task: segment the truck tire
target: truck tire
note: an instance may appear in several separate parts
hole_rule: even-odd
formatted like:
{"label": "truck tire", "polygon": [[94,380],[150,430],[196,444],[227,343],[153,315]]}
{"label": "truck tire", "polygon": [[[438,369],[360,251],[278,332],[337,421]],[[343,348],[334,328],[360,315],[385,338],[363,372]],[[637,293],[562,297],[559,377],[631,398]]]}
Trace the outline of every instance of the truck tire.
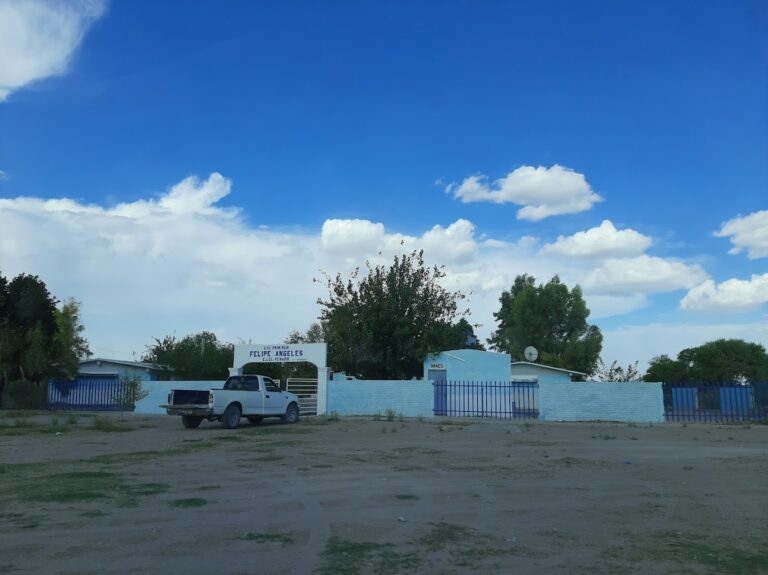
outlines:
{"label": "truck tire", "polygon": [[251,424],[256,425],[260,424],[263,420],[263,416],[247,416],[247,419]]}
{"label": "truck tire", "polygon": [[241,417],[241,410],[239,406],[235,404],[230,404],[225,410],[221,418],[221,423],[224,428],[229,429],[237,428],[239,426]]}
{"label": "truck tire", "polygon": [[182,423],[185,428],[192,429],[198,428],[202,421],[204,417],[200,416],[182,415],[181,420],[182,418]]}
{"label": "truck tire", "polygon": [[287,408],[285,415],[281,416],[281,420],[283,423],[287,423],[291,424],[296,423],[299,419],[299,409],[296,403],[290,403]]}

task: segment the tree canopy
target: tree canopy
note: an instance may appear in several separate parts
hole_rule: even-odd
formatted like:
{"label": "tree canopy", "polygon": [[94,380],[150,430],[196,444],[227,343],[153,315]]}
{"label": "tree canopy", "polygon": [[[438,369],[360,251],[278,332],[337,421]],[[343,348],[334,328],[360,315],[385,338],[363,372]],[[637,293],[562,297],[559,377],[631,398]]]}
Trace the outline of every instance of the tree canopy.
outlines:
{"label": "tree canopy", "polygon": [[369,379],[406,379],[422,375],[424,359],[428,353],[456,347],[452,340],[456,341],[455,322],[469,312],[460,310],[458,304],[465,296],[461,292],[445,290],[439,282],[446,275],[441,267],[425,265],[423,252],[414,252],[395,256],[392,265],[367,266],[367,275],[359,278],[359,269],[346,278],[339,274],[334,277],[325,276],[329,295],[328,299],[318,301],[322,308],[320,318],[326,328],[326,339],[329,349],[329,364],[335,369]]}
{"label": "tree canopy", "polygon": [[590,314],[578,285],[571,290],[555,276],[546,284],[536,285],[536,279],[532,276],[526,274],[517,276],[510,290],[502,292],[499,311],[493,314],[499,326],[488,341],[494,350],[508,353],[516,360],[522,360],[525,347],[532,346],[537,348],[541,363],[561,368],[584,372],[589,375],[595,372],[602,347],[602,334],[598,327],[587,323],[587,319]]}
{"label": "tree canopy", "polygon": [[66,300],[59,310],[56,298],[50,293],[45,283],[37,275],[19,274],[9,282],[0,273],[0,384],[15,379],[40,382],[51,376],[63,376],[72,377],[77,372],[79,360],[85,358],[90,352],[87,341],[82,335],[84,328],[80,321],[80,303],[73,299]]}
{"label": "tree canopy", "polygon": [[648,381],[671,383],[704,382],[720,383],[747,382],[753,383],[768,380],[768,355],[762,345],[738,339],[718,339],[696,347],[683,349],[674,360],[666,355],[657,356],[651,360],[644,379]]}
{"label": "tree canopy", "polygon": [[159,364],[173,369],[172,375],[179,380],[225,380],[229,373],[228,369],[233,366],[234,348],[232,344],[219,341],[213,332],[203,331],[196,334],[184,336],[180,341],[173,335],[166,336],[162,339],[154,338],[154,343],[147,346],[142,361]]}

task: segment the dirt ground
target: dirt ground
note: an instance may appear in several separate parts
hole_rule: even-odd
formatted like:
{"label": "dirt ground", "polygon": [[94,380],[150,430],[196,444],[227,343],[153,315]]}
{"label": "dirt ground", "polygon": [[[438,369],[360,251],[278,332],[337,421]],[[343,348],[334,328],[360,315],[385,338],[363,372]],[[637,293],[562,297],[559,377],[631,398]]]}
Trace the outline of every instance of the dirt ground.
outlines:
{"label": "dirt ground", "polygon": [[196,430],[183,430],[179,418],[128,416],[122,424],[116,415],[0,413],[0,573],[71,574],[166,573],[274,574],[463,573],[666,573],[768,574],[768,425],[639,425],[612,423],[550,423],[484,419],[308,418],[293,426],[270,422],[229,431],[207,422]]}

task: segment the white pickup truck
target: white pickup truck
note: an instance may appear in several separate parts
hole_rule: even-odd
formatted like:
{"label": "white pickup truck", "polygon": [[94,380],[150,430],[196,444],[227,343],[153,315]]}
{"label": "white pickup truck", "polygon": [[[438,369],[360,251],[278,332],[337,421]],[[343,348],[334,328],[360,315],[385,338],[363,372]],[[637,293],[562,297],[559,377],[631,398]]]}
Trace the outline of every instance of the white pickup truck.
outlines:
{"label": "white pickup truck", "polygon": [[230,429],[238,427],[241,417],[246,417],[252,424],[258,424],[266,417],[280,417],[284,423],[296,423],[299,418],[299,402],[296,395],[280,390],[279,386],[270,378],[262,375],[241,375],[228,377],[222,389],[198,390],[175,389],[170,391],[166,404],[159,405],[170,415],[181,415],[183,425],[187,428],[197,428],[204,418],[210,421],[219,420],[223,427]]}

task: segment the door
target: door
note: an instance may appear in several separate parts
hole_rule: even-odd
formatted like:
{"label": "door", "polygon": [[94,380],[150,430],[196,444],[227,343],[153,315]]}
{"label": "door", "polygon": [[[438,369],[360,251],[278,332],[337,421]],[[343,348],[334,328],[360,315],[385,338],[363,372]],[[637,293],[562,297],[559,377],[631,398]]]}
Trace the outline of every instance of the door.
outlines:
{"label": "door", "polygon": [[246,375],[241,378],[240,388],[244,393],[241,394],[243,406],[243,415],[259,414],[263,414],[263,394],[259,382],[258,376],[252,376]]}
{"label": "door", "polygon": [[270,378],[264,376],[263,380],[264,384],[264,414],[284,414],[287,407],[287,402],[278,385]]}
{"label": "door", "polygon": [[447,415],[448,403],[447,376],[447,371],[444,369],[429,369],[427,379],[433,381],[434,387],[434,413],[436,416],[443,415]]}

